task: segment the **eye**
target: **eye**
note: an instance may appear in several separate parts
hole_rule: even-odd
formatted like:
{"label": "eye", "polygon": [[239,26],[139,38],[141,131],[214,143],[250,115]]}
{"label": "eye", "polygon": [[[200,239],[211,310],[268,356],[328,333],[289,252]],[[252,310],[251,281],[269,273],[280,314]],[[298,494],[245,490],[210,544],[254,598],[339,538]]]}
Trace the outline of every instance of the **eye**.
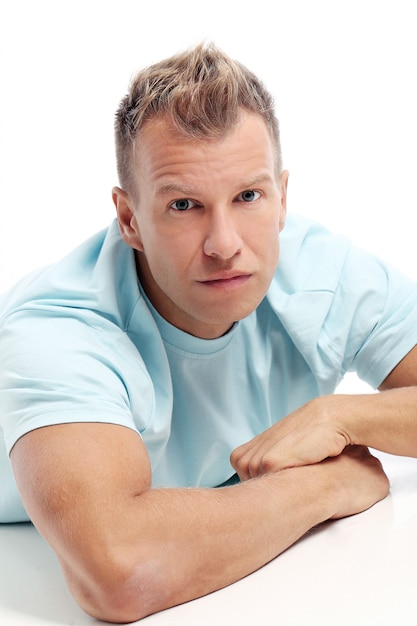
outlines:
{"label": "eye", "polygon": [[244,202],[249,203],[253,202],[259,198],[261,194],[257,191],[253,190],[245,190],[238,195],[238,199]]}
{"label": "eye", "polygon": [[180,199],[175,201],[170,204],[170,208],[171,208],[176,211],[183,212],[195,207],[196,203],[190,199],[184,198],[185,199]]}

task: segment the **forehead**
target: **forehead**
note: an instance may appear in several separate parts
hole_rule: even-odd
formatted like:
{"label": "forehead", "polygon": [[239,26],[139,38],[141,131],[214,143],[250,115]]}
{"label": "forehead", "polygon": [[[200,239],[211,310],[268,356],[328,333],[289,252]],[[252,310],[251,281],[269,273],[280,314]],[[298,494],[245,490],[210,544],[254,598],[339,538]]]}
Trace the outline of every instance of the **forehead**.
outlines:
{"label": "forehead", "polygon": [[257,113],[243,112],[238,124],[222,136],[213,138],[195,138],[186,136],[177,129],[169,118],[160,117],[148,122],[141,132],[135,143],[135,173],[148,183],[157,184],[180,176],[189,178],[209,176],[218,177],[225,173],[234,174],[241,172],[247,177],[253,174],[257,176],[262,171],[272,176],[276,175],[276,155],[271,137],[263,118]]}

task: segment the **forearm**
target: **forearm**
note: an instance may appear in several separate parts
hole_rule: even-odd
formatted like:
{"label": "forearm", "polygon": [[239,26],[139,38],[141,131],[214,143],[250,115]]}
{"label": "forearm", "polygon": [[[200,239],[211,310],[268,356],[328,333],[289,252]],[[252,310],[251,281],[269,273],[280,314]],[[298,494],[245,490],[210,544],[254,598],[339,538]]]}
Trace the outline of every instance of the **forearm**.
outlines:
{"label": "forearm", "polygon": [[329,419],[339,420],[346,432],[347,437],[351,443],[365,445],[386,452],[399,455],[417,457],[417,386],[385,390],[380,393],[359,395],[330,397],[326,400],[327,404],[326,410],[332,412],[334,417]]}
{"label": "forearm", "polygon": [[[265,476],[237,486],[219,489],[149,490],[128,503],[124,503],[123,520],[118,520],[112,539],[112,558],[115,564],[109,569],[109,562],[95,562],[96,572],[103,577],[110,575],[108,584],[98,586],[98,596],[90,586],[79,585],[80,577],[71,589],[85,610],[98,618],[119,621],[124,610],[126,621],[139,619],[147,615],[206,594],[223,587],[251,573],[281,553],[312,527],[336,514],[338,503],[336,479],[332,479],[329,469],[318,466],[299,468]],[[129,585],[120,585],[117,574],[119,568]],[[94,539],[100,544],[100,536]],[[124,562],[120,564],[121,554]],[[71,587],[71,575],[68,580]]]}
{"label": "forearm", "polygon": [[383,390],[377,394],[349,395],[338,394],[318,397],[307,403],[250,441],[234,450],[231,456],[231,462],[241,479],[259,476],[265,473],[291,467],[314,464],[330,457],[337,457],[350,445],[361,445],[400,455],[417,457],[417,386]]}
{"label": "forearm", "polygon": [[217,489],[152,489],[150,463],[142,439],[130,429],[108,424],[79,424],[73,423],[34,430],[20,439],[12,450],[11,457],[17,483],[27,510],[33,522],[57,554],[73,594],[83,608],[94,617],[114,622],[133,621],[152,613],[211,592],[245,576],[278,555],[312,527],[329,518],[354,514],[371,506],[387,494],[388,483],[379,462],[362,447],[350,447],[337,457],[320,463],[267,474],[239,485]]}

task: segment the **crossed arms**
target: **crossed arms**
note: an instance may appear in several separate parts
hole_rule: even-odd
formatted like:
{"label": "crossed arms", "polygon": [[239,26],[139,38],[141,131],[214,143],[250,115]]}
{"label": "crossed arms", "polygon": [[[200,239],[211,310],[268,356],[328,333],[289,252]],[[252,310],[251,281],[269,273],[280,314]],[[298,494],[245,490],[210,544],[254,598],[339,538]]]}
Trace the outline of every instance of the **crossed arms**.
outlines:
{"label": "crossed arms", "polygon": [[312,527],[328,519],[335,519],[363,511],[387,495],[389,485],[379,461],[369,454],[365,445],[396,454],[417,456],[417,348],[414,348],[383,382],[380,394],[357,396],[327,396],[314,400],[232,453],[231,462],[243,482],[239,485],[217,489],[152,489],[149,458],[142,440],[134,431],[120,426],[96,423],[56,425],[32,431],[20,439],[12,450],[11,459],[22,498],[32,520],[57,554],[72,593],[85,611],[100,619],[116,622],[128,622],[219,589],[247,575],[278,555]]}

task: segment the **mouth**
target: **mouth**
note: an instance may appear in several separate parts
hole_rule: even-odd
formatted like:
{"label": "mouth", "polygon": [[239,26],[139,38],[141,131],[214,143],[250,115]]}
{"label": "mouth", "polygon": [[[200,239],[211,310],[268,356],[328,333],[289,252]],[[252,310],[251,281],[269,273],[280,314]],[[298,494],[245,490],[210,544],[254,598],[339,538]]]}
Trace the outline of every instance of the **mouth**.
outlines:
{"label": "mouth", "polygon": [[238,287],[243,285],[247,283],[250,279],[252,275],[248,273],[231,272],[227,273],[220,273],[209,278],[205,280],[199,281],[204,286],[222,289],[228,289]]}

